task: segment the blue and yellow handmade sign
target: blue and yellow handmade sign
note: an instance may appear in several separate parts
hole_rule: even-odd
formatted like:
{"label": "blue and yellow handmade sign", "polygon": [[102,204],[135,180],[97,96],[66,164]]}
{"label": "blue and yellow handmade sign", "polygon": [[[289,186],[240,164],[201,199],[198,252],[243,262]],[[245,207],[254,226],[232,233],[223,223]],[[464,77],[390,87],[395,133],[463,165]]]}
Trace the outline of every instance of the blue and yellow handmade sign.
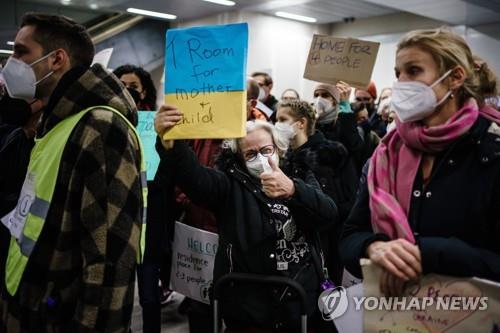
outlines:
{"label": "blue and yellow handmade sign", "polygon": [[246,23],[217,26],[209,26],[168,30],[166,35],[165,102],[177,106],[183,113],[183,119],[171,130],[164,135],[165,139],[224,138],[233,138],[245,136],[246,108],[246,63],[248,43],[248,27]]}

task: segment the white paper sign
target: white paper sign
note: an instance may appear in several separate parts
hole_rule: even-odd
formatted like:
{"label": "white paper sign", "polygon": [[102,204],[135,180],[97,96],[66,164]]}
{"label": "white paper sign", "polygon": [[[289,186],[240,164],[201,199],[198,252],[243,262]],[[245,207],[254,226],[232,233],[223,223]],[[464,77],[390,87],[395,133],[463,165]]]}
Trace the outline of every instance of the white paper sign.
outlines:
{"label": "white paper sign", "polygon": [[24,226],[26,222],[27,217],[30,210],[31,206],[35,199],[34,185],[35,181],[35,177],[33,173],[28,173],[25,178],[21,192],[18,201],[16,208],[8,214],[1,218],[1,222],[8,228],[12,236],[19,240],[23,231]]}
{"label": "white paper sign", "polygon": [[336,327],[339,333],[363,333],[363,310],[356,310],[355,303],[353,300],[354,296],[359,298],[363,297],[363,284],[354,284],[346,289],[347,297],[349,302],[347,309],[343,315],[339,317],[334,320]]}
{"label": "white paper sign", "polygon": [[362,279],[360,279],[351,274],[347,269],[344,269],[343,271],[342,282],[342,286],[344,286],[346,288],[359,284],[363,283]]}
{"label": "white paper sign", "polygon": [[172,289],[190,298],[204,303],[209,304],[209,289],[212,283],[214,262],[218,246],[218,235],[210,232],[191,227],[180,222],[176,222],[173,246],[171,276],[171,289]]}
{"label": "white paper sign", "polygon": [[104,49],[99,52],[95,54],[92,64],[93,65],[97,63],[101,64],[104,68],[107,68],[113,51],[113,48],[106,48],[108,49]]}

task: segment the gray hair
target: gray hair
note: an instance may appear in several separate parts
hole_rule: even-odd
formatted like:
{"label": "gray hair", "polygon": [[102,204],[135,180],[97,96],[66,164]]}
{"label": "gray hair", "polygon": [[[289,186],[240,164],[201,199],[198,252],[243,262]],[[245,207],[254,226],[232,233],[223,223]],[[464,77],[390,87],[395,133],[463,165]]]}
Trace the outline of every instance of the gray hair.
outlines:
{"label": "gray hair", "polygon": [[[259,120],[246,121],[246,131],[247,135],[252,132],[256,130],[263,129],[267,131],[271,135],[273,142],[277,148],[278,154],[280,158],[284,156],[288,148],[289,142],[286,138],[282,137],[272,124],[265,121]],[[241,153],[240,144],[244,137],[240,138],[232,139],[227,139],[223,141],[222,145],[223,149],[230,149],[234,153]]]}

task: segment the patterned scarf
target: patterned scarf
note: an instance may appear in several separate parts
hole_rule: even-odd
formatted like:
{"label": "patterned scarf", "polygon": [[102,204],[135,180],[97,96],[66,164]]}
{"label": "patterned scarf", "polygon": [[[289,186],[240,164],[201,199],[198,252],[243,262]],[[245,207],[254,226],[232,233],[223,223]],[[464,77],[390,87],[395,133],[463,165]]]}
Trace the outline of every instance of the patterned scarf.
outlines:
{"label": "patterned scarf", "polygon": [[382,140],[372,156],[368,173],[369,204],[371,213],[371,224],[375,233],[384,233],[392,239],[403,238],[415,244],[414,236],[408,221],[412,188],[424,153],[435,153],[445,150],[452,143],[469,131],[480,115],[500,125],[500,113],[489,107],[478,108],[477,102],[472,98],[444,124],[427,128],[420,122],[401,123],[397,121],[397,130],[389,132]]}

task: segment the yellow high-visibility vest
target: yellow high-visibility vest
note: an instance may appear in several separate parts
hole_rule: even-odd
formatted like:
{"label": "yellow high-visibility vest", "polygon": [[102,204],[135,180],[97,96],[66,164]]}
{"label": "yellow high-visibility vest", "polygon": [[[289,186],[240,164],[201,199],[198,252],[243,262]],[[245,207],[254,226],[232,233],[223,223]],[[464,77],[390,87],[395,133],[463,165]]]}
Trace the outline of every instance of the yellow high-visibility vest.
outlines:
{"label": "yellow high-visibility vest", "polygon": [[12,295],[16,293],[28,261],[43,228],[51,203],[56,184],[63,151],[70,136],[79,121],[91,110],[104,109],[113,112],[121,117],[135,134],[141,154],[141,181],[143,204],[139,250],[137,254],[137,262],[141,263],[144,253],[145,245],[147,192],[146,169],[142,144],[140,138],[133,125],[118,111],[108,106],[95,106],[84,110],[61,121],[42,138],[35,140],[35,144],[31,152],[29,165],[27,173],[16,208],[2,219],[2,223],[11,231],[11,237],[9,251],[6,266],[5,281],[8,293]]}

